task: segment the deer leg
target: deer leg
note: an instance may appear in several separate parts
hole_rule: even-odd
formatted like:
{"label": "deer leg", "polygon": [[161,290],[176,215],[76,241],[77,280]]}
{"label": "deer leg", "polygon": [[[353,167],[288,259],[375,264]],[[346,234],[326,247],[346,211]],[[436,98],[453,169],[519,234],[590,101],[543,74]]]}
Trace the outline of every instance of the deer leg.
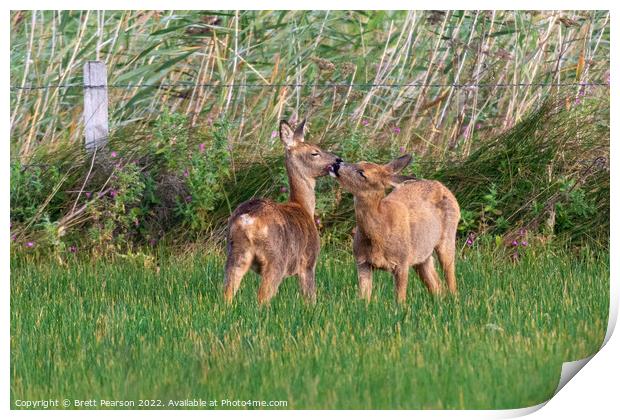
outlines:
{"label": "deer leg", "polygon": [[400,303],[404,303],[406,300],[406,294],[407,290],[408,280],[409,267],[405,264],[396,268],[393,272],[394,279],[395,283],[396,295],[397,301]]}
{"label": "deer leg", "polygon": [[359,293],[360,297],[368,302],[370,301],[372,292],[372,270],[371,266],[367,263],[362,263],[357,265],[358,276],[359,288]]}
{"label": "deer leg", "polygon": [[234,252],[232,249],[227,256],[225,275],[224,292],[225,301],[228,303],[232,303],[232,301],[239,288],[242,279],[250,267],[253,257],[252,253],[248,251],[242,252]]}
{"label": "deer leg", "polygon": [[305,300],[310,303],[316,303],[316,289],[315,272],[315,268],[314,263],[312,266],[302,269],[299,275],[300,286],[301,292]]}
{"label": "deer leg", "polygon": [[276,269],[274,262],[263,265],[261,272],[262,277],[258,293],[258,301],[260,305],[268,304],[269,302],[275,295],[282,280],[283,276],[280,270]]}
{"label": "deer leg", "polygon": [[439,280],[439,277],[435,269],[433,256],[431,255],[422,263],[416,266],[415,268],[419,276],[425,284],[431,294],[439,294],[441,291],[441,284]]}
{"label": "deer leg", "polygon": [[445,280],[448,288],[451,293],[457,293],[457,288],[455,272],[455,245],[454,241],[445,240],[436,248],[436,252],[444,273]]}

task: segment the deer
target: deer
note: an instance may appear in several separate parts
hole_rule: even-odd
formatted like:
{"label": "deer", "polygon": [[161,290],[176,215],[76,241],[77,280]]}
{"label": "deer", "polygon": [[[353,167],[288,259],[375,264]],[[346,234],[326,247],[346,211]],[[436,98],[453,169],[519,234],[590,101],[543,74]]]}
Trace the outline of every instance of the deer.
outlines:
{"label": "deer", "polygon": [[[335,178],[343,189],[353,194],[356,225],[353,241],[353,249],[358,275],[360,297],[369,303],[372,292],[372,274],[375,269],[387,271],[393,275],[397,302],[405,303],[410,266],[414,268],[432,295],[443,293],[441,282],[434,264],[433,252],[435,252],[441,264],[448,289],[454,295],[457,291],[455,268],[456,233],[460,217],[460,209],[456,199],[450,190],[438,181],[420,179],[399,174],[413,159],[408,153],[384,165],[367,162],[351,164],[339,162],[332,165],[329,174]],[[392,187],[392,192],[385,193]]]}
{"label": "deer", "polygon": [[224,297],[227,303],[231,303],[240,286],[243,277],[251,267],[261,278],[258,293],[258,301],[260,305],[266,304],[274,297],[284,277],[297,275],[301,292],[306,301],[314,303],[316,299],[315,269],[320,249],[320,239],[314,216],[316,199],[315,194],[316,178],[327,175],[331,165],[343,162],[340,158],[304,140],[305,119],[294,130],[285,120],[279,123],[279,136],[285,148],[285,163],[289,184],[289,200],[282,204],[263,198],[251,199],[239,205],[229,217],[227,239],[227,257],[225,265]]}

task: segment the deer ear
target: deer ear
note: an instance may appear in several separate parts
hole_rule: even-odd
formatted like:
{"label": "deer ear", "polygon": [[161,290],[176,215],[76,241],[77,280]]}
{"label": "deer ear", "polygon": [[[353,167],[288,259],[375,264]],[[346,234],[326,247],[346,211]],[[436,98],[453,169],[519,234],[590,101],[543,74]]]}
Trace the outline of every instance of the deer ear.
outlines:
{"label": "deer ear", "polygon": [[293,130],[290,126],[286,121],[282,120],[279,126],[279,132],[280,138],[284,145],[288,148],[293,146],[295,142],[295,134]]}
{"label": "deer ear", "polygon": [[384,166],[390,173],[395,174],[401,171],[411,162],[412,158],[411,154],[406,154],[384,165]]}
{"label": "deer ear", "polygon": [[306,122],[305,118],[297,127],[295,130],[294,135],[294,140],[298,142],[304,142],[304,131]]}
{"label": "deer ear", "polygon": [[391,186],[396,188],[400,186],[404,182],[418,179],[414,176],[413,176],[391,175],[389,182]]}

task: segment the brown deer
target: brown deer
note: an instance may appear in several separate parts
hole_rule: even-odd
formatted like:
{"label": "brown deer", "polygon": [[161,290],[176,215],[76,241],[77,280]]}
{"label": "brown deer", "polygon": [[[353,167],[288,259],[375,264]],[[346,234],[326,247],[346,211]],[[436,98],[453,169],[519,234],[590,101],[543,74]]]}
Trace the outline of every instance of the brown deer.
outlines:
{"label": "brown deer", "polygon": [[[406,299],[409,267],[413,266],[431,293],[438,294],[442,289],[439,277],[434,267],[433,254],[435,250],[442,267],[449,291],[456,294],[457,288],[455,273],[455,244],[457,227],[460,217],[459,205],[453,194],[441,182],[397,175],[411,160],[411,155],[405,155],[385,165],[363,162],[355,164],[334,164],[330,169],[330,175],[334,176],[343,188],[353,194],[356,219],[356,228],[353,247],[358,271],[359,288],[361,297],[369,301],[372,293],[372,269],[380,269],[390,272],[394,277],[397,300],[403,303]],[[391,187],[395,188],[386,196],[386,190]]]}
{"label": "brown deer", "polygon": [[311,302],[316,300],[315,268],[320,248],[319,236],[314,217],[315,205],[315,188],[316,178],[327,174],[331,165],[342,161],[338,157],[304,141],[304,120],[294,131],[287,122],[281,120],[279,128],[280,137],[285,147],[285,164],[288,176],[290,191],[289,201],[285,203],[278,203],[265,199],[252,199],[239,205],[232,214],[228,221],[227,259],[225,269],[225,300],[230,303],[239,288],[242,278],[250,267],[262,277],[258,293],[259,304],[267,303],[276,293],[284,276],[298,275],[302,295]]}

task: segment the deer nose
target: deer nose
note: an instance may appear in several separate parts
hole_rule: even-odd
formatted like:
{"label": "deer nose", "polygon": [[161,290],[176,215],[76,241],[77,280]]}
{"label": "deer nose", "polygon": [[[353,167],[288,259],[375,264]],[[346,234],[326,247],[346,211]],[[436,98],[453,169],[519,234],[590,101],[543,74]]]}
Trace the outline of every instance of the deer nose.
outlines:
{"label": "deer nose", "polygon": [[337,157],[336,159],[336,163],[339,164],[343,162],[343,160],[341,158]]}

